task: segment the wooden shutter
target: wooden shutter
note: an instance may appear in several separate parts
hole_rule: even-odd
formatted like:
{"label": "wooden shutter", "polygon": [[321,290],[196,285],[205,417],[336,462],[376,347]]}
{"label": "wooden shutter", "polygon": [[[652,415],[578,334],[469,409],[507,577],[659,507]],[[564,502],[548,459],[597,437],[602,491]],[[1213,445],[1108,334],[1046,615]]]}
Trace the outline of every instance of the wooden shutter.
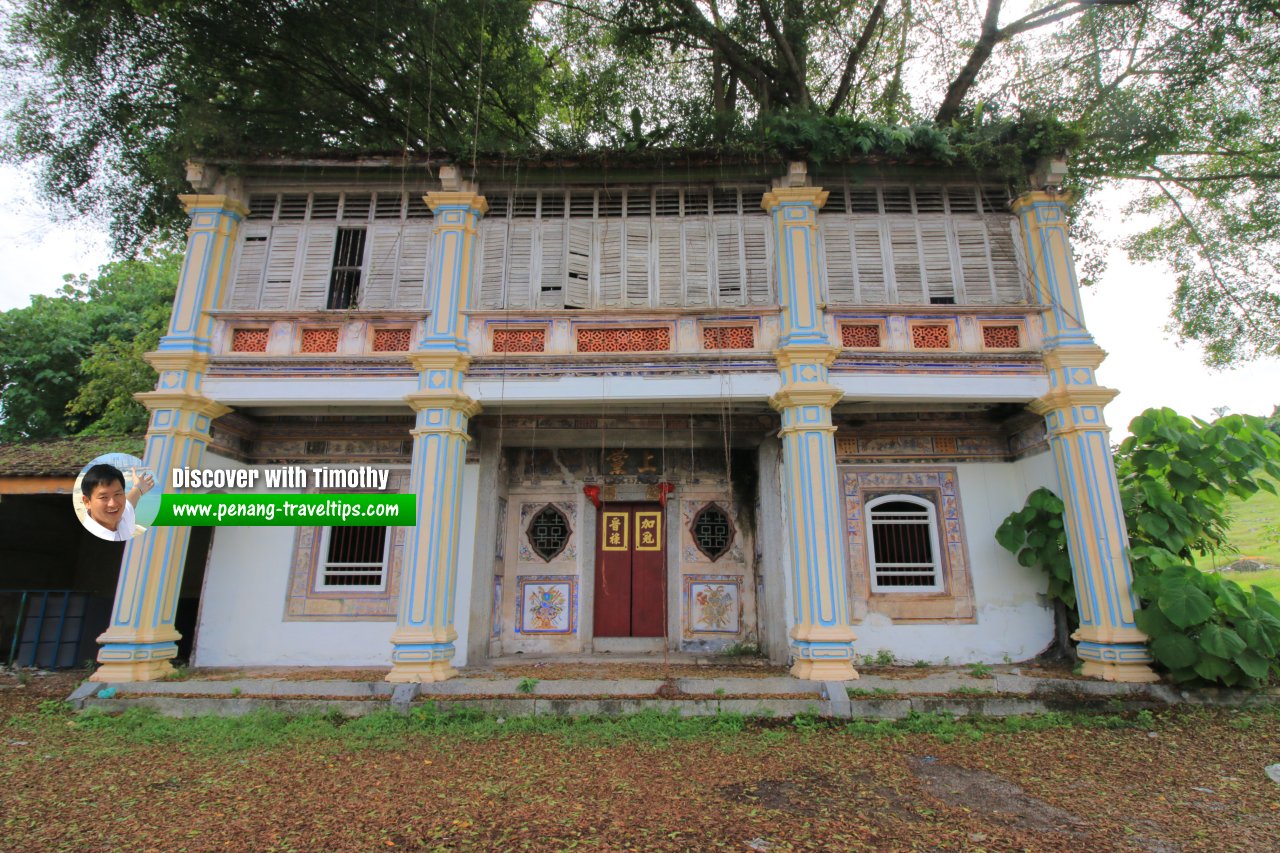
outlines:
{"label": "wooden shutter", "polygon": [[823,256],[827,289],[826,300],[831,305],[851,305],[857,303],[857,291],[854,270],[854,253],[851,238],[851,221],[844,215],[834,214],[819,219],[823,246]]}
{"label": "wooden shutter", "polygon": [[896,302],[908,304],[923,304],[924,296],[916,224],[915,219],[903,217],[892,217],[888,221],[893,270],[893,279],[896,291]]}
{"label": "wooden shutter", "polygon": [[994,286],[988,253],[987,230],[984,221],[975,217],[955,217],[952,221],[959,257],[961,275],[964,285],[965,304],[986,305],[993,304]]}
{"label": "wooden shutter", "polygon": [[733,216],[716,217],[713,223],[715,243],[717,303],[721,305],[743,305],[744,295],[742,253],[738,221]]}
{"label": "wooden shutter", "polygon": [[298,252],[301,235],[301,226],[276,226],[272,230],[270,243],[267,256],[265,281],[259,307],[266,309],[288,309],[291,296],[295,267],[298,261]]}
{"label": "wooden shutter", "polygon": [[541,237],[541,266],[537,302],[539,307],[554,308],[564,307],[565,302],[566,269],[565,250],[565,234],[566,220],[558,218],[542,221],[539,226]]}
{"label": "wooden shutter", "polygon": [[747,301],[753,305],[766,305],[773,303],[771,254],[769,250],[769,237],[772,225],[772,217],[758,216],[747,216],[742,219],[743,252]]}
{"label": "wooden shutter", "polygon": [[590,286],[592,267],[593,225],[589,219],[571,220],[567,221],[567,273],[564,303],[566,307],[579,308],[587,308],[590,304]]}
{"label": "wooden shutter", "polygon": [[535,220],[511,221],[508,227],[508,234],[506,259],[507,281],[507,305],[512,308],[528,308],[531,303],[531,290],[534,279],[533,263],[534,231],[538,224]]}
{"label": "wooden shutter", "polygon": [[429,259],[432,247],[432,225],[428,222],[411,222],[403,226],[400,247],[400,254],[393,306],[397,308],[421,308],[426,306],[426,279]]}
{"label": "wooden shutter", "polygon": [[660,307],[680,307],[683,303],[683,245],[682,222],[673,216],[656,219],[654,224],[657,244],[657,261],[656,265],[658,298]]}
{"label": "wooden shutter", "polygon": [[322,309],[326,307],[332,272],[337,231],[337,226],[311,225],[304,230],[305,244],[302,254],[301,269],[298,288],[292,306],[302,309]]}
{"label": "wooden shutter", "polygon": [[651,220],[647,218],[629,218],[624,220],[625,260],[625,287],[626,305],[650,305],[650,264]]}
{"label": "wooden shutter", "polygon": [[497,310],[505,307],[505,293],[504,282],[507,265],[507,249],[508,223],[504,220],[482,221],[479,231],[480,273],[480,285],[475,297],[477,306],[484,309]]}
{"label": "wooden shutter", "polygon": [[682,225],[684,256],[685,304],[693,306],[707,306],[710,301],[709,221],[703,218],[685,220]]}
{"label": "wooden shutter", "polygon": [[883,220],[875,217],[855,217],[851,223],[851,228],[855,253],[856,289],[856,300],[861,304],[889,304],[887,261],[883,248],[884,234]]}
{"label": "wooden shutter", "polygon": [[990,249],[997,301],[1001,304],[1025,304],[1028,300],[1027,293],[1022,272],[1024,262],[1020,264],[1014,237],[1016,221],[1010,217],[991,217],[987,219],[990,244]]}
{"label": "wooden shutter", "polygon": [[[943,298],[955,299],[957,295],[953,279],[952,266],[952,253],[945,220],[940,217],[920,217],[917,222],[920,237],[921,255],[923,259],[925,283],[928,299]],[[930,196],[930,202],[942,206],[940,193],[936,198]]]}
{"label": "wooden shutter", "polygon": [[392,224],[376,224],[369,227],[366,239],[366,251],[358,304],[361,309],[385,309],[391,307],[397,276],[397,269],[402,233],[399,221]]}
{"label": "wooden shutter", "polygon": [[271,226],[250,224],[243,229],[236,271],[228,301],[229,307],[239,309],[253,309],[259,306],[271,232]]}
{"label": "wooden shutter", "polygon": [[623,220],[611,218],[598,221],[596,228],[596,235],[600,256],[597,292],[597,306],[617,307],[623,305]]}

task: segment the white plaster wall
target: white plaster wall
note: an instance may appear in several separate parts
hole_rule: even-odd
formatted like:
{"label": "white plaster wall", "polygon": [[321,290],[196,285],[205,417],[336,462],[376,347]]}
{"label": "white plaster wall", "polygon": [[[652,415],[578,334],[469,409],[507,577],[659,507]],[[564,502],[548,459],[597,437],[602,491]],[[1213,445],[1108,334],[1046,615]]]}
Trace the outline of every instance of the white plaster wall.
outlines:
{"label": "white plaster wall", "polygon": [[977,610],[975,624],[892,624],[886,615],[873,614],[855,627],[857,655],[862,656],[888,650],[901,662],[959,663],[1017,661],[1035,657],[1053,641],[1053,614],[1044,597],[1048,580],[1042,571],[1024,568],[994,540],[995,531],[1006,516],[1022,507],[1029,492],[1043,485],[1057,490],[1058,482],[1051,454],[1044,453],[1013,463],[968,463],[956,465],[966,542]]}
{"label": "white plaster wall", "polygon": [[[214,532],[201,600],[192,664],[199,666],[390,666],[391,635],[395,627],[394,619],[383,621],[284,621],[284,614],[296,527],[219,527]],[[470,598],[478,489],[478,463],[464,466],[460,510],[459,570],[455,592],[455,626],[458,632],[454,666],[465,666],[468,630],[467,603]],[[207,453],[204,467],[245,467],[232,460]]]}

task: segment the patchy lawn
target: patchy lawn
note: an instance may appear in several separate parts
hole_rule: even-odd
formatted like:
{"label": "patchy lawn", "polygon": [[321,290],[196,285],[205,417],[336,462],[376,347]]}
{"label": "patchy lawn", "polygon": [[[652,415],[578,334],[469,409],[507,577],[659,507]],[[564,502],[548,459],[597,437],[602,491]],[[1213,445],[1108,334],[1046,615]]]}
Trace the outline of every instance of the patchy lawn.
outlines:
{"label": "patchy lawn", "polygon": [[408,719],[384,713],[349,722],[321,717],[169,720],[134,711],[119,717],[71,716],[55,702],[70,691],[76,676],[54,676],[18,686],[11,677],[0,680],[0,850],[240,851],[426,849],[791,850],[795,849],[1068,850],[1274,850],[1280,819],[1280,786],[1265,778],[1263,766],[1280,761],[1280,710],[1192,711],[1124,718],[1050,716],[971,723],[932,716],[882,723],[833,724],[805,718],[786,723],[732,717],[685,720],[653,715],[609,721],[452,716],[428,707]]}

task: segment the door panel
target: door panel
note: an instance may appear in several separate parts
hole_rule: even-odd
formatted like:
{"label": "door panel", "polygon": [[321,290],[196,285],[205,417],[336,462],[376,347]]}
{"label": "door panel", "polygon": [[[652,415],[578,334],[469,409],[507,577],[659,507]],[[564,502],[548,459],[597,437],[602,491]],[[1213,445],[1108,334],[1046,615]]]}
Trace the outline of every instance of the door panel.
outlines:
{"label": "door panel", "polygon": [[665,559],[663,513],[660,505],[647,503],[625,504],[607,504],[601,512],[600,534],[596,557],[594,635],[600,637],[664,637],[666,632],[665,593]]}

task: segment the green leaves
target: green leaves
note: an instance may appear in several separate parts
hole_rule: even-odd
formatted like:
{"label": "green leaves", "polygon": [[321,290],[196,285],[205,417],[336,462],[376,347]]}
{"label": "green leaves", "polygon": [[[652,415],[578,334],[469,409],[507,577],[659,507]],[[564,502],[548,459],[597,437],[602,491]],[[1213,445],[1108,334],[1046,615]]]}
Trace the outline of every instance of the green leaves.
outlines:
{"label": "green leaves", "polygon": [[[1257,686],[1280,674],[1280,601],[1258,586],[1248,591],[1216,574],[1205,574],[1190,564],[1194,553],[1222,548],[1228,523],[1224,497],[1229,491],[1246,497],[1270,484],[1258,477],[1280,460],[1280,439],[1260,418],[1232,415],[1211,424],[1190,420],[1168,409],[1147,409],[1130,423],[1131,434],[1115,453],[1121,500],[1130,534],[1133,589],[1144,605],[1135,615],[1136,626],[1150,638],[1150,651],[1175,681]],[[1062,501],[1044,489],[1031,494],[1023,508],[1004,519],[995,538],[1025,566],[1042,566],[1050,570],[1050,594],[1066,601],[1072,575],[1053,562],[1066,552],[1049,545],[1063,542]]]}

